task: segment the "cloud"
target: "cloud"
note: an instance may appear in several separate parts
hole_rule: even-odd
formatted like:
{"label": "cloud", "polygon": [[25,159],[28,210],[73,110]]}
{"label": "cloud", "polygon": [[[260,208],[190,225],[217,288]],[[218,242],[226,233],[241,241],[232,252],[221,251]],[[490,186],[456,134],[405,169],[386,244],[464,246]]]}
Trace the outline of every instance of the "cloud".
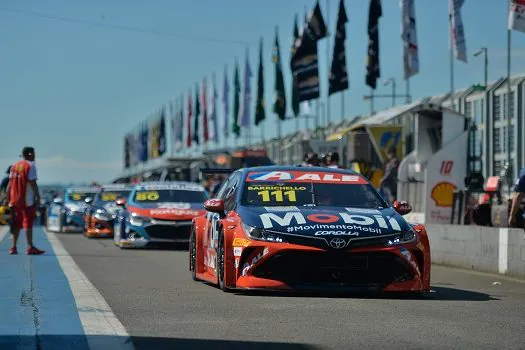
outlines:
{"label": "cloud", "polygon": [[[122,170],[122,161],[89,162],[83,161],[78,160],[70,159],[62,155],[57,155],[52,157],[42,158],[37,158],[36,163],[38,168],[49,168],[49,167],[73,170]],[[8,164],[17,160],[15,159],[0,159],[0,164]]]}

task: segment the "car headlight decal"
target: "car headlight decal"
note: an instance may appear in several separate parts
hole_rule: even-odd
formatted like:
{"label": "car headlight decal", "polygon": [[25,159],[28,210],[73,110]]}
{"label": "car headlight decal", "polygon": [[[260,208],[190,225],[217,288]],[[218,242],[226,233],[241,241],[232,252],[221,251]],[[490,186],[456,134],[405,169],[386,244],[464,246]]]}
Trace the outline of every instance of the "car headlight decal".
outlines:
{"label": "car headlight decal", "polygon": [[416,234],[414,230],[412,229],[407,230],[409,231],[405,231],[398,233],[400,234],[396,236],[391,239],[388,240],[387,244],[390,245],[395,245],[409,243],[415,240],[416,238]]}
{"label": "car headlight decal", "polygon": [[287,243],[283,237],[277,233],[271,232],[266,231],[266,230],[250,226],[243,223],[242,227],[246,235],[250,238],[255,240],[271,242],[280,243]]}
{"label": "car headlight decal", "polygon": [[134,214],[132,214],[129,219],[130,223],[131,224],[135,226],[142,226],[150,222],[151,220],[151,219],[147,217],[141,216]]}

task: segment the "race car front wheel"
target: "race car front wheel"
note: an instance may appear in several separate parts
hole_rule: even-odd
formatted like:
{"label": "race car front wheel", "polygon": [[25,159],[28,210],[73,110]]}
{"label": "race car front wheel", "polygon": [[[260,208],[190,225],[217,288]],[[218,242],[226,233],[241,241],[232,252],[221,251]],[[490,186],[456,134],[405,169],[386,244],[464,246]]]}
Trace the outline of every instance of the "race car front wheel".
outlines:
{"label": "race car front wheel", "polygon": [[189,268],[191,272],[192,278],[195,282],[197,280],[196,275],[197,250],[196,245],[196,236],[194,228],[192,228],[191,235],[190,234],[189,255]]}
{"label": "race car front wheel", "polygon": [[216,253],[216,267],[218,284],[219,288],[225,292],[229,292],[230,290],[225,284],[225,251],[224,234],[220,230],[218,240],[218,245]]}

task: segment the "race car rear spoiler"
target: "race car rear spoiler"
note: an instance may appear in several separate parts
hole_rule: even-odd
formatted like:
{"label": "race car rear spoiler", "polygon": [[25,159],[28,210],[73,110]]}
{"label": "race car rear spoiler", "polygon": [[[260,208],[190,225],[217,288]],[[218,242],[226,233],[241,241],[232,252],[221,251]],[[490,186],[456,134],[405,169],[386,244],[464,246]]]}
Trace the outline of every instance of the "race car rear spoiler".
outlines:
{"label": "race car rear spoiler", "polygon": [[200,174],[201,180],[203,175],[220,174],[230,174],[236,170],[237,169],[221,168],[201,168],[200,170]]}

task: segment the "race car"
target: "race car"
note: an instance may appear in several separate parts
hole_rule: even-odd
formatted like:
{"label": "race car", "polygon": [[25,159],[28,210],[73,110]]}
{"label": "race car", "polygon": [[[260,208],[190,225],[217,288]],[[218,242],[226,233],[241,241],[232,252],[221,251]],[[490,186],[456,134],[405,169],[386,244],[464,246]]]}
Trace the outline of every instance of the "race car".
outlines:
{"label": "race car", "polygon": [[86,202],[89,206],[86,210],[84,216],[85,229],[84,230],[84,235],[89,238],[96,237],[113,237],[113,233],[114,219],[119,208],[116,204],[116,201],[121,198],[127,198],[131,192],[131,188],[129,186],[121,184],[102,185],[100,192],[96,194],[94,198],[86,198]]}
{"label": "race car", "polygon": [[411,206],[405,202],[388,203],[365,177],[350,170],[294,166],[271,166],[240,169],[232,172],[215,197],[205,202],[206,215],[194,219],[190,238],[189,267],[193,279],[215,284],[225,291],[244,290],[315,291],[321,290],[341,292],[364,291],[423,293],[430,290],[430,272],[431,260],[428,236],[423,226],[408,224],[402,216],[411,211]]}
{"label": "race car", "polygon": [[130,193],[128,200],[120,199],[116,202],[122,209],[118,211],[114,224],[114,240],[116,245],[122,248],[139,248],[167,243],[188,243],[193,217],[205,215],[203,204],[207,198],[204,187],[195,183],[174,181],[176,182],[147,182],[136,185]]}
{"label": "race car", "polygon": [[92,198],[100,191],[100,187],[72,187],[65,189],[63,198],[59,197],[54,199],[47,212],[47,230],[55,232],[78,232],[80,233],[84,231],[84,213],[88,206],[88,205],[85,201],[86,198]]}

